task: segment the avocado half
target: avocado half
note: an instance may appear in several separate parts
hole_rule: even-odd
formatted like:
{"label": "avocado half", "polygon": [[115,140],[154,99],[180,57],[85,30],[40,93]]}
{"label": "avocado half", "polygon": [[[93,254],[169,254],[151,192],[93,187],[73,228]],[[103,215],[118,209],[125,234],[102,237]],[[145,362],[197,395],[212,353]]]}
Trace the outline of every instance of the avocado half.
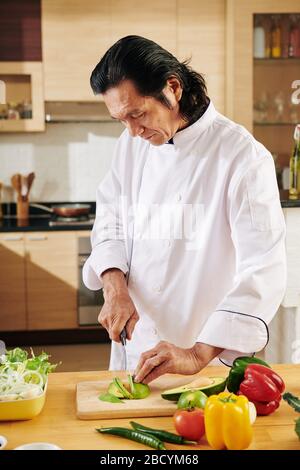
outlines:
{"label": "avocado half", "polygon": [[225,390],[226,384],[226,378],[220,377],[209,377],[210,383],[209,385],[197,386],[194,381],[180,387],[171,389],[165,391],[161,394],[162,398],[171,401],[178,401],[181,394],[187,391],[195,391],[200,390],[208,396],[219,393]]}

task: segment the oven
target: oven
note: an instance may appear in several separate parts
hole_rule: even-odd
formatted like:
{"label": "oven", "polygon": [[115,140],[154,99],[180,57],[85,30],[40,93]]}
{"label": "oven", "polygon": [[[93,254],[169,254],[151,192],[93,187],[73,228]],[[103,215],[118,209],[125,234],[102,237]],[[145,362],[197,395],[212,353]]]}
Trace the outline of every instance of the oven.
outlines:
{"label": "oven", "polygon": [[86,288],[82,279],[82,268],[91,251],[90,236],[78,236],[78,283],[79,287],[78,292],[78,322],[80,326],[99,326],[98,317],[100,311],[104,303],[103,293],[102,289],[97,291],[92,291]]}

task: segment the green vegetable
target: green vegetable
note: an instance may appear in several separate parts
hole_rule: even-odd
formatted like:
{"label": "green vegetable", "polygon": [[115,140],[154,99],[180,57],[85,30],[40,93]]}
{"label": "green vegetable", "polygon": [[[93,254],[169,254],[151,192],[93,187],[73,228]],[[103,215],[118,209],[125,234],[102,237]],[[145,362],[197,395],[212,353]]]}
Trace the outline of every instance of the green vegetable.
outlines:
{"label": "green vegetable", "polygon": [[141,383],[135,383],[132,376],[128,374],[128,384],[124,384],[118,377],[113,378],[113,381],[109,385],[108,390],[108,394],[112,395],[118,398],[125,399],[142,399],[147,397],[150,393],[150,389],[148,385]]}
{"label": "green vegetable", "polygon": [[228,391],[235,393],[238,391],[241,383],[244,379],[244,374],[246,367],[250,364],[260,364],[270,368],[269,364],[262,360],[258,358],[245,356],[246,357],[239,357],[235,359],[231,368],[229,375],[227,379],[227,387]]}
{"label": "green vegetable", "polygon": [[113,380],[113,382],[117,390],[121,393],[123,398],[130,399],[134,398],[133,397],[131,393],[126,389],[124,385],[118,377],[115,377]]}
{"label": "green vegetable", "polygon": [[112,403],[123,403],[123,401],[119,398],[117,396],[113,395],[110,393],[107,393],[99,395],[99,400]]}
{"label": "green vegetable", "polygon": [[296,411],[300,413],[300,398],[299,398],[292,394],[288,392],[287,392],[283,394],[283,399]]}
{"label": "green vegetable", "polygon": [[167,431],[150,428],[142,425],[136,422],[130,421],[130,423],[134,430],[148,434],[156,437],[165,442],[173,443],[178,444],[197,444],[197,442],[195,441],[186,440],[181,436]]}
{"label": "green vegetable", "polygon": [[[283,394],[283,398],[295,411],[300,412],[300,398],[288,392],[287,392]],[[297,435],[299,438],[300,440],[300,418],[297,418],[295,422],[295,431]]]}
{"label": "green vegetable", "polygon": [[118,427],[111,427],[107,428],[97,428],[96,431],[100,433],[106,434],[110,434],[129,439],[138,442],[142,444],[147,445],[152,448],[160,450],[166,450],[165,446],[161,440],[154,436],[146,433],[140,432],[126,428]]}
{"label": "green vegetable", "polygon": [[204,409],[206,401],[207,401],[207,396],[202,391],[198,390],[194,391],[188,391],[181,394],[177,403],[177,408],[180,409],[185,409],[190,410],[195,408],[199,408]]}
{"label": "green vegetable", "polygon": [[138,383],[134,382],[133,377],[130,375],[128,375],[128,379],[131,391],[131,393],[134,399],[143,399],[147,397],[150,394],[150,390],[148,385],[142,383]]}
{"label": "green vegetable", "polygon": [[198,379],[191,382],[183,386],[171,389],[165,391],[161,394],[162,398],[167,400],[174,401],[178,401],[182,393],[187,392],[195,391],[199,390],[204,392],[208,396],[213,394],[217,394],[225,390],[226,384],[226,379],[222,377],[208,377],[213,382],[208,385],[201,385],[201,377],[199,377],[199,384],[197,385]]}
{"label": "green vegetable", "polygon": [[295,431],[297,435],[299,438],[300,440],[300,418],[299,418],[294,422],[296,423],[295,426]]}

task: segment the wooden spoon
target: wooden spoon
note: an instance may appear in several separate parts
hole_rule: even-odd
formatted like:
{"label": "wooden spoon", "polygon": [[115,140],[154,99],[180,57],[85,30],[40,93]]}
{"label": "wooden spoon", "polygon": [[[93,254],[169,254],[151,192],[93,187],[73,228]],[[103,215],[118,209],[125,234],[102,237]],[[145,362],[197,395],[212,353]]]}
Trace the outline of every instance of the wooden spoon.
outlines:
{"label": "wooden spoon", "polygon": [[30,190],[33,182],[35,178],[35,174],[36,173],[32,172],[28,174],[27,179],[27,193],[26,195],[28,198]]}

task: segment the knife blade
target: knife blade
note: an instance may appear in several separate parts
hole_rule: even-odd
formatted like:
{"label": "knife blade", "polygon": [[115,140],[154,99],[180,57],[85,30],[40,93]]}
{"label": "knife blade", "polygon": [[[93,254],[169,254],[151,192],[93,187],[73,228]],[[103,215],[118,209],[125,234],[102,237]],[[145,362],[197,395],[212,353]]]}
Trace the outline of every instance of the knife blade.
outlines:
{"label": "knife blade", "polygon": [[126,331],[125,326],[121,332],[120,337],[120,339],[122,344],[123,352],[123,367],[126,372],[127,370],[127,360],[126,343]]}

